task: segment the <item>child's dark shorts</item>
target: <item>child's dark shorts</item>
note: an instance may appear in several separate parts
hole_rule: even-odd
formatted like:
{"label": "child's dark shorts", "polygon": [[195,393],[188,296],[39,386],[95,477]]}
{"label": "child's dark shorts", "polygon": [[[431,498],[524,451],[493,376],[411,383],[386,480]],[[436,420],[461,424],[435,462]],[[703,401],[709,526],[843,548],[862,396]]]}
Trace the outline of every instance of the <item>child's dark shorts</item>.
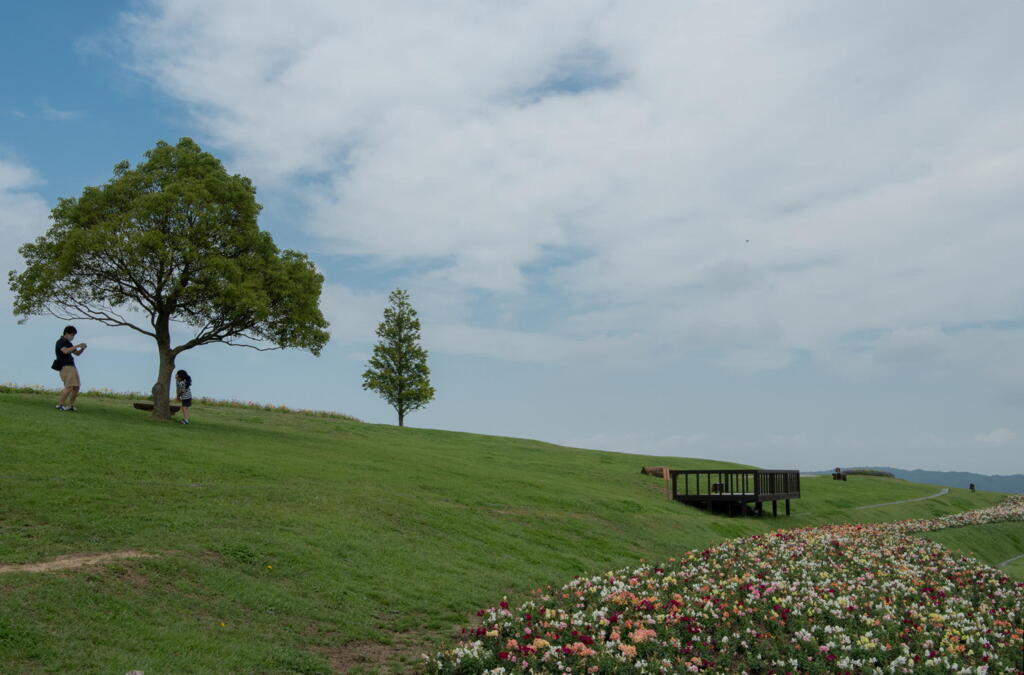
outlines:
{"label": "child's dark shorts", "polygon": [[192,398],[184,398],[186,399],[181,399],[181,407],[183,408],[187,408],[191,407],[192,402]]}

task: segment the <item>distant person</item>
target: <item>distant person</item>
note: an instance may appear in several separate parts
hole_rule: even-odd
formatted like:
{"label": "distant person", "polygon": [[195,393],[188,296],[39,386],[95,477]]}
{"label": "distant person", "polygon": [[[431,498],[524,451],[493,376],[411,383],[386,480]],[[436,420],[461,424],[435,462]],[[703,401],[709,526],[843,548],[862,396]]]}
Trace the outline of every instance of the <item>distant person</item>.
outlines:
{"label": "distant person", "polygon": [[189,417],[189,413],[192,402],[192,396],[191,389],[192,379],[184,369],[179,369],[176,375],[176,383],[177,397],[181,404],[181,410],[183,417],[180,423],[186,425],[190,424]]}
{"label": "distant person", "polygon": [[969,484],[969,489],[972,493],[973,492],[976,490],[975,485],[973,482]]}
{"label": "distant person", "polygon": [[77,329],[70,325],[65,327],[61,338],[57,340],[55,347],[55,360],[52,367],[59,372],[63,387],[60,393],[56,407],[58,411],[78,412],[75,403],[80,390],[80,378],[73,356],[82,354],[87,346],[84,342],[76,345],[72,342],[77,334]]}

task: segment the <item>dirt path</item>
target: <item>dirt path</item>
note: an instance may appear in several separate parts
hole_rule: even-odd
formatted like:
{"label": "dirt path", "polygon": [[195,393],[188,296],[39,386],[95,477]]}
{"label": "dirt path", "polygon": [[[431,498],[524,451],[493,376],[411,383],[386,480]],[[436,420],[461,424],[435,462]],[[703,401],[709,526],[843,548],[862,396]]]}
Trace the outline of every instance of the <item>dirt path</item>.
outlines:
{"label": "dirt path", "polygon": [[113,552],[96,554],[70,554],[59,556],[51,560],[35,563],[11,564],[0,564],[0,573],[21,572],[46,572],[78,568],[89,565],[102,564],[124,559],[157,557],[153,554],[130,550]]}
{"label": "dirt path", "polygon": [[949,488],[942,488],[939,492],[925,497],[890,502],[878,504],[855,507],[851,510],[859,510],[879,507],[926,500],[936,498],[944,495],[949,492]]}

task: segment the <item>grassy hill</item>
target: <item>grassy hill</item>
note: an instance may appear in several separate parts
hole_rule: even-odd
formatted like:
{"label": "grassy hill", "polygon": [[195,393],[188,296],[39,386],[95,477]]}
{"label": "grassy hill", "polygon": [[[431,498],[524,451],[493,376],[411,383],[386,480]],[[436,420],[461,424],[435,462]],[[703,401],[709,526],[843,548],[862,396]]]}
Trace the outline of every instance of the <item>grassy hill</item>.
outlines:
{"label": "grassy hill", "polygon": [[641,465],[670,463],[674,468],[737,467],[707,459],[672,459],[567,448],[528,440],[367,424],[348,419],[221,405],[197,405],[191,427],[154,422],[119,397],[82,396],[79,414],[55,412],[50,395],[0,392],[0,564],[40,562],[64,555],[133,550],[153,556],[52,573],[0,573],[0,672],[328,672],[358,666],[403,668],[484,605],[581,574],[666,558],[730,538],[783,527],[932,517],[995,504],[1002,495],[954,489],[941,498],[869,509],[852,508],[934,495],[935,487],[860,475],[844,483],[808,477],[790,518],[725,518],[666,501],[659,480],[639,474]]}
{"label": "grassy hill", "polygon": [[[1017,556],[1024,555],[1024,522],[1009,522],[981,525],[930,532],[922,535],[951,549],[968,554],[989,565],[996,566]],[[1003,570],[1009,576],[1024,580],[1024,559],[1020,559],[1006,566]]]}

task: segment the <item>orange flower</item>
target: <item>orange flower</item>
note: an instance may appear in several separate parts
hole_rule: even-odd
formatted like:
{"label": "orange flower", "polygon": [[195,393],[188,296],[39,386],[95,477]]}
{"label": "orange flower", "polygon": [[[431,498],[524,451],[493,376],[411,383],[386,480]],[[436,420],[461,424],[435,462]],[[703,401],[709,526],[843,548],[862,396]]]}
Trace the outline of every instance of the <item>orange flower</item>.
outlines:
{"label": "orange flower", "polygon": [[639,628],[629,634],[630,639],[635,643],[640,643],[652,638],[656,637],[657,633],[654,629]]}

